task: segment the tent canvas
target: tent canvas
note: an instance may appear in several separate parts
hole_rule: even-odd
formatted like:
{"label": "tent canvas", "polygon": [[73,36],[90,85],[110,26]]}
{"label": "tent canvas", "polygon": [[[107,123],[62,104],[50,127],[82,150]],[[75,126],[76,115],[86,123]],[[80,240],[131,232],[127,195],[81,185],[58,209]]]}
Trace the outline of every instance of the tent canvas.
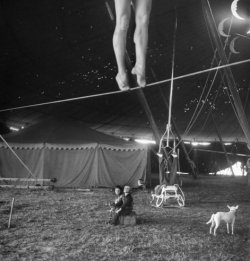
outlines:
{"label": "tent canvas", "polygon": [[84,123],[68,120],[49,119],[36,125],[27,128],[17,133],[13,133],[5,136],[5,139],[9,145],[28,167],[34,176],[32,177],[3,141],[0,144],[0,176],[6,178],[32,178],[47,179],[56,178],[55,186],[60,187],[75,187],[86,188],[94,186],[112,187],[118,184],[124,185],[127,184],[134,187],[141,178],[145,180],[147,167],[147,147],[130,142],[89,129]]}

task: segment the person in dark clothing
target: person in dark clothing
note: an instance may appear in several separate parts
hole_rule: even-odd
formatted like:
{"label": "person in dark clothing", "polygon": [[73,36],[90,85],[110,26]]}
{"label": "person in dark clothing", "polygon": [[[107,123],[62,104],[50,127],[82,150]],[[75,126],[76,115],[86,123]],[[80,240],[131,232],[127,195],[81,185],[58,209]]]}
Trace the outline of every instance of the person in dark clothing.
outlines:
{"label": "person in dark clothing", "polygon": [[110,223],[114,225],[118,225],[119,221],[119,217],[122,215],[128,215],[132,213],[133,207],[133,199],[131,195],[131,189],[129,186],[125,186],[124,189],[124,194],[123,194],[121,199],[121,203],[120,207],[116,210],[112,219]]}
{"label": "person in dark clothing", "polygon": [[114,201],[115,202],[110,202],[109,204],[111,208],[111,211],[114,211],[121,206],[122,202],[123,189],[120,185],[117,185],[115,188],[115,193],[116,197]]}

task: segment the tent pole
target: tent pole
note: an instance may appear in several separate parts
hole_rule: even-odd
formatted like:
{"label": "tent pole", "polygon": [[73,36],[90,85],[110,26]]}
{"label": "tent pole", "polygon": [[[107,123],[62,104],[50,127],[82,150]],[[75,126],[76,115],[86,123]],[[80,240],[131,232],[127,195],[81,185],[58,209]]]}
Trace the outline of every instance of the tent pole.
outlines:
{"label": "tent pole", "polygon": [[247,94],[245,99],[244,108],[245,113],[246,112],[248,103],[249,102],[249,98],[247,97],[249,97],[250,85],[248,87]]}
{"label": "tent pole", "polygon": [[13,210],[15,198],[12,198],[11,207],[9,218],[8,225],[8,230],[10,228],[11,224],[11,222]]}
{"label": "tent pole", "polygon": [[[150,108],[146,98],[142,89],[138,89],[137,92],[136,90],[137,96],[145,112],[150,123],[151,128],[153,132],[155,140],[159,144],[161,137],[157,126]],[[159,164],[159,180],[160,184],[166,183],[166,180],[164,172],[162,168],[161,167],[162,164]],[[114,26],[115,24],[115,20],[114,15],[110,6],[108,2],[106,0],[105,4],[110,18]],[[127,51],[126,54],[126,61],[128,69],[131,70],[132,68],[132,64]],[[163,147],[163,155],[166,159],[168,155],[166,151]],[[135,76],[133,76],[132,79],[133,84],[137,86]]]}
{"label": "tent pole", "polygon": [[151,149],[148,149],[147,152],[147,162],[146,177],[146,188],[151,188],[152,186],[151,171]]}
{"label": "tent pole", "polygon": [[[224,70],[228,85],[230,91],[232,95],[232,96],[238,116],[239,123],[245,135],[248,146],[250,146],[250,126],[247,119],[239,94],[236,88],[236,84],[230,67],[225,67]],[[213,17],[211,9],[208,0],[202,0],[202,2],[203,12],[208,25],[209,25],[210,31],[219,54],[222,64],[223,65],[227,65],[228,61],[219,36],[217,30]]]}

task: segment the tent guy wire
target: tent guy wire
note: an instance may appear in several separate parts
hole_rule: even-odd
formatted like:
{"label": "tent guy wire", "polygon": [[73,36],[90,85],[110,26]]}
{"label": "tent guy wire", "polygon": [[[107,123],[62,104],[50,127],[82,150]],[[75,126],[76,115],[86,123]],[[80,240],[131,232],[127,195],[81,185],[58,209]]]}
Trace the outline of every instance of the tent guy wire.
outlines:
{"label": "tent guy wire", "polygon": [[10,150],[12,153],[18,160],[22,165],[28,172],[32,177],[36,179],[36,177],[35,176],[29,168],[16,153],[11,147],[8,143],[3,137],[0,133],[0,137],[2,140]]}
{"label": "tent guy wire", "polygon": [[[59,100],[41,103],[27,105],[9,108],[4,109],[0,110],[0,114],[2,112],[18,110],[28,108],[37,107],[47,105],[57,104],[61,103],[87,99],[116,94],[127,93],[129,93],[136,90],[143,89],[154,86],[169,82],[171,82],[171,78],[168,78],[163,80],[154,82],[147,84],[144,88],[137,86],[133,88],[132,88],[128,91],[119,91],[121,90],[95,94],[85,96],[81,96],[73,98]],[[211,68],[190,73],[174,77],[173,80],[177,80],[194,76],[212,71],[223,69],[223,68],[235,66],[243,64],[250,62],[250,59],[247,59],[243,60],[218,66]]]}
{"label": "tent guy wire", "polygon": [[171,124],[172,110],[173,94],[174,80],[174,76],[175,58],[175,54],[176,42],[177,26],[178,22],[177,17],[177,13],[176,13],[174,29],[173,38],[173,46],[172,63],[171,80],[170,88],[169,103],[168,115],[167,132],[167,145],[169,148],[169,140],[171,128]]}
{"label": "tent guy wire", "polygon": [[[207,85],[209,81],[211,70],[207,76],[207,78],[203,88],[203,90],[198,103],[190,121],[186,128],[185,132],[184,130],[184,135],[188,134],[196,121],[198,118],[203,108],[205,103],[203,103],[200,107],[202,100],[207,100],[209,93],[210,93],[213,86],[218,73],[218,70],[216,70],[206,95],[204,99],[203,96],[203,94],[207,88]],[[218,52],[217,48],[213,46],[212,37],[208,29],[208,33],[210,40],[211,44],[214,50],[214,52],[211,64],[211,68],[212,68],[216,61],[216,55]],[[224,50],[225,50],[227,46],[229,41],[229,37],[227,37],[224,44]],[[231,31],[232,23],[232,19],[231,17],[230,26],[228,30],[227,35],[230,35]],[[230,51],[228,58],[228,62],[230,62],[231,56],[232,53]],[[224,83],[224,73],[220,81]],[[219,60],[218,65],[221,65],[221,60]],[[207,22],[206,24],[207,28],[208,28]],[[208,118],[210,114],[209,112],[208,116]],[[232,103],[231,103],[232,105],[234,104]],[[236,116],[237,118],[237,113]],[[207,121],[206,119],[205,122]]]}

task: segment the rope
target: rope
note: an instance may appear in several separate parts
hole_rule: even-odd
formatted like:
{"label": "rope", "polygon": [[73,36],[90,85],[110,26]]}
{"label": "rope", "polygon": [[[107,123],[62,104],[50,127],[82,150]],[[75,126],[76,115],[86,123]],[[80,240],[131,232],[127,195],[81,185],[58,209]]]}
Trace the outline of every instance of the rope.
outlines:
{"label": "rope", "polygon": [[28,167],[15,152],[10,146],[7,142],[0,133],[0,137],[6,145],[14,155],[25,168],[29,173],[30,175],[36,179],[35,175],[34,175]]}
{"label": "rope", "polygon": [[[203,95],[205,92],[206,87],[207,89],[207,84],[210,77],[210,72],[209,72],[201,95],[198,103],[190,121],[184,133],[184,135],[188,134],[193,126],[195,122],[199,116],[205,104],[205,103],[202,104],[198,111],[197,115],[195,115],[202,100]],[[216,71],[211,84],[210,85],[208,92],[204,100],[205,101],[206,101],[215,81],[218,71],[218,70]],[[214,48],[214,53],[213,58],[211,64],[211,68],[216,60],[216,56],[217,50],[218,49]],[[226,49],[229,39],[229,37],[227,37],[225,41],[224,47],[224,51]],[[233,19],[231,17],[230,26],[227,33],[229,36],[231,29],[232,25],[232,21]],[[211,33],[210,35],[209,29],[208,32],[208,33],[212,47],[213,47],[213,42],[211,38]],[[231,57],[231,52],[228,59],[229,62]],[[205,20],[207,28],[208,29],[208,28],[207,21]],[[221,63],[221,59],[218,64],[220,65]]]}
{"label": "rope", "polygon": [[233,98],[232,98],[228,89],[229,88],[226,88],[226,92],[228,96],[229,100],[230,103],[235,114],[238,121],[239,123],[240,120],[238,115],[237,112],[234,102]]}
{"label": "rope", "polygon": [[174,28],[173,43],[172,66],[171,79],[170,93],[169,100],[169,108],[168,113],[169,111],[168,117],[167,134],[167,147],[169,147],[169,139],[171,127],[171,123],[172,109],[173,91],[174,81],[173,82],[174,77],[174,73],[175,59],[175,47],[176,41],[177,23],[177,14],[176,16]]}
{"label": "rope", "polygon": [[[188,134],[196,121],[200,114],[202,110],[205,105],[205,101],[203,104],[202,101],[202,100],[207,101],[207,99],[210,93],[213,86],[213,84],[216,78],[218,71],[219,70],[217,70],[214,75],[212,82],[206,95],[204,99],[202,99],[204,94],[207,87],[208,79],[209,81],[210,73],[206,80],[205,85],[204,87],[198,103],[190,121],[184,133],[184,135]],[[201,106],[199,105],[201,104]],[[200,106],[200,108],[198,107]],[[199,108],[199,111],[198,109]]]}
{"label": "rope", "polygon": [[[226,92],[228,96],[229,100],[229,101],[231,105],[237,119],[240,124],[240,115],[238,115],[236,105],[233,98],[230,94],[231,92],[230,93],[227,87]],[[215,25],[215,21],[214,17],[210,4],[209,0],[207,0],[207,1],[211,15],[212,18]],[[230,33],[232,25],[233,17],[231,17],[230,26],[228,32],[228,36]],[[225,42],[224,51],[225,51],[226,46],[229,40],[229,37],[227,37]],[[230,52],[229,57],[227,59],[228,63],[230,60],[232,52]],[[238,92],[237,86],[235,85],[234,89]],[[222,78],[222,82],[223,82],[225,86],[225,83],[223,76]],[[211,36],[210,38],[211,42],[212,42]],[[219,36],[218,32],[217,30],[217,33]],[[232,172],[233,174],[233,171]]]}
{"label": "rope", "polygon": [[[210,108],[206,118],[201,128],[200,127],[200,131],[198,132],[199,134],[202,133],[207,123],[213,109],[213,108],[211,105]],[[220,85],[214,98],[212,105],[215,104],[217,98],[222,87],[222,85]]]}
{"label": "rope", "polygon": [[[49,102],[34,104],[28,105],[9,108],[4,109],[0,110],[0,112],[3,112],[17,110],[34,107],[42,106],[61,103],[87,99],[116,94],[126,93],[130,93],[131,92],[143,88],[141,87],[137,86],[127,91],[119,91],[121,90],[109,92],[90,95],[86,96],[82,96],[73,98],[66,99],[53,101]],[[250,62],[250,59],[245,59],[247,60],[243,60],[236,62],[230,63],[211,68],[190,73],[175,77],[173,77],[173,80],[177,80],[182,79],[201,74],[221,69],[228,67],[236,66],[242,64],[244,64]],[[145,88],[158,85],[169,82],[171,81],[171,78],[147,84]]]}
{"label": "rope", "polygon": [[168,113],[168,117],[167,134],[167,147],[169,147],[169,137],[171,129],[171,123],[172,109],[173,97],[174,79],[174,72],[175,54],[175,44],[176,40],[177,22],[177,15],[176,13],[174,29],[173,42],[173,47],[172,64],[171,80],[170,89],[169,100]]}

